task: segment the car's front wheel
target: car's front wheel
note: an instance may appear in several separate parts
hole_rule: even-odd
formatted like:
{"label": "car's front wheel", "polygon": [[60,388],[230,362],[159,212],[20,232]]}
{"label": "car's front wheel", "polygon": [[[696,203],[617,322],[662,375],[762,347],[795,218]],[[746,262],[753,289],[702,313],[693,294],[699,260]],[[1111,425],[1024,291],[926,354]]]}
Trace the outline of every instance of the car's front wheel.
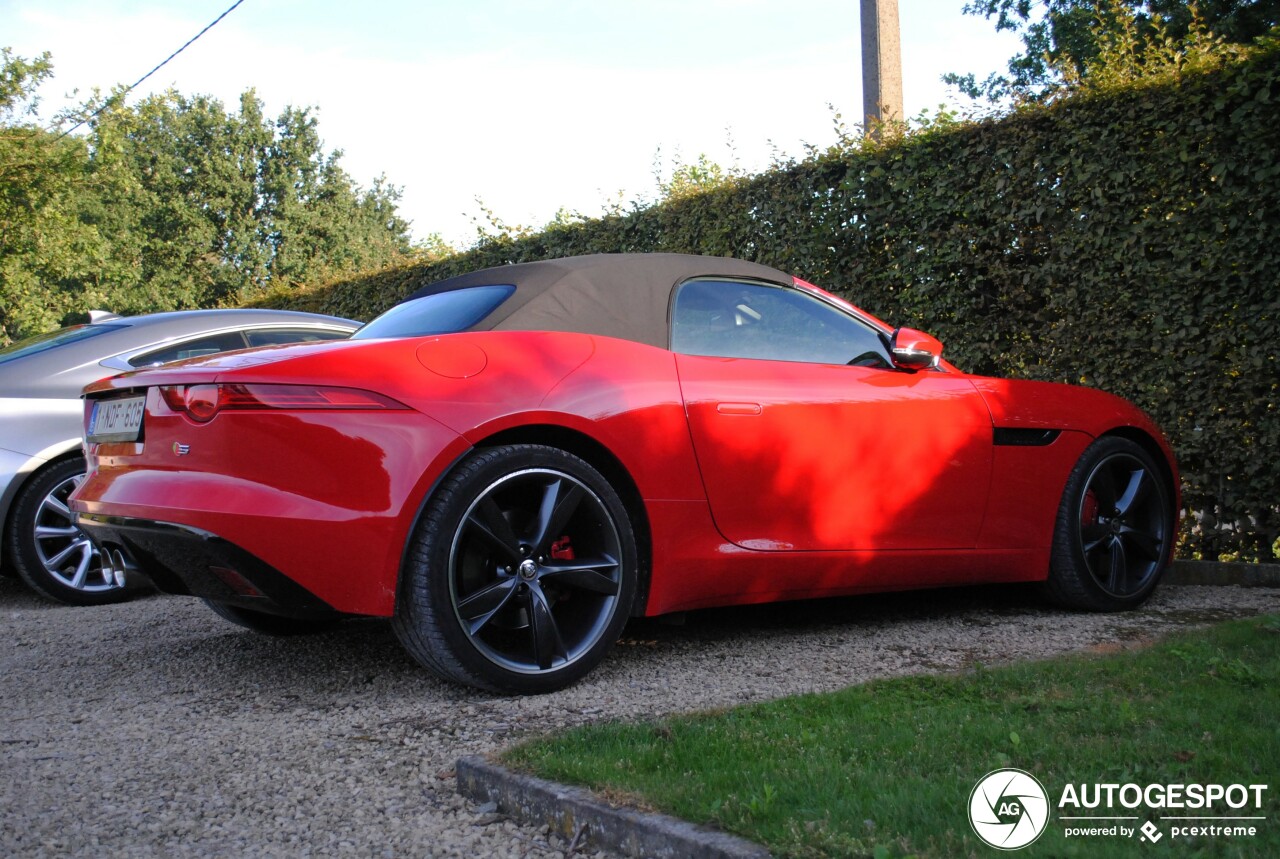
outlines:
{"label": "car's front wheel", "polygon": [[1047,591],[1058,604],[1103,612],[1137,607],[1151,595],[1171,557],[1175,535],[1172,487],[1163,469],[1145,449],[1129,439],[1105,435],[1087,447],[1067,481],[1057,519]]}
{"label": "car's front wheel", "polygon": [[27,482],[16,498],[7,531],[8,553],[19,576],[37,593],[62,603],[81,606],[102,605],[121,601],[129,595],[127,588],[119,584],[110,570],[104,570],[98,549],[74,523],[67,502],[70,495],[84,478],[87,466],[82,458],[74,457],[56,463],[39,472]]}
{"label": "car's front wheel", "polygon": [[633,530],[620,496],[598,471],[581,458],[559,449],[536,445],[514,445],[477,451],[462,462],[435,493],[411,539],[393,626],[400,640],[414,658],[443,678],[500,692],[530,694],[553,691],[578,680],[601,661],[617,639],[631,609],[637,583],[637,549]]}

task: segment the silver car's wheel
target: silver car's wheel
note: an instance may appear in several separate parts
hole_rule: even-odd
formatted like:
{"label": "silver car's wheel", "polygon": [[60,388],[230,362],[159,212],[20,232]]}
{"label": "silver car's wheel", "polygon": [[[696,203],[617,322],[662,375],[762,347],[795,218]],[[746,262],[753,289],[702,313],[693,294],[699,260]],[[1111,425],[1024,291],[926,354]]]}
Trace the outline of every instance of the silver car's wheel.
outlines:
{"label": "silver car's wheel", "polygon": [[56,463],[33,477],[18,496],[7,531],[9,555],[19,575],[33,590],[51,599],[73,605],[101,605],[120,601],[128,596],[126,589],[116,583],[114,576],[104,570],[98,550],[81,530],[74,525],[67,499],[85,477],[85,465],[82,459],[74,458]]}

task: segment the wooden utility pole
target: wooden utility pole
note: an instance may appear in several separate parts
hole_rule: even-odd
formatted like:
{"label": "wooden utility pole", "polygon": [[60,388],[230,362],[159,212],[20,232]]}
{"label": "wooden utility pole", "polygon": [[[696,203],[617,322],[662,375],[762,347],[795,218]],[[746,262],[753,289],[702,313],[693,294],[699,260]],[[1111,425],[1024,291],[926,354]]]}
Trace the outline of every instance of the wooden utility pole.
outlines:
{"label": "wooden utility pole", "polygon": [[871,132],[878,122],[899,121],[903,118],[902,71],[899,26],[898,0],[861,0],[861,28],[864,112],[865,127]]}

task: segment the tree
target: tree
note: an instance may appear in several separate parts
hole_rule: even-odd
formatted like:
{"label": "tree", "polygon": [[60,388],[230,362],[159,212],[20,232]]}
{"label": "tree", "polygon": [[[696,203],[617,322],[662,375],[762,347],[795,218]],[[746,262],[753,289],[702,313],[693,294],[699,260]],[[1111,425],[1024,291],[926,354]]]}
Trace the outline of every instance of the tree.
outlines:
{"label": "tree", "polygon": [[1018,33],[1025,49],[1009,60],[1007,74],[993,74],[979,84],[973,75],[948,74],[944,79],[972,98],[986,98],[994,102],[1009,99],[1042,99],[1087,77],[1103,56],[1107,41],[1130,29],[1135,36],[1139,55],[1146,48],[1183,43],[1200,33],[1229,44],[1249,44],[1280,24],[1280,0],[1075,0],[972,0],[964,5],[964,13],[995,20],[997,30]]}
{"label": "tree", "polygon": [[29,61],[4,48],[0,65],[0,343],[55,326],[65,313],[77,307],[76,284],[91,276],[92,261],[104,247],[99,233],[79,220],[80,197],[85,191],[86,147],[82,141],[48,132],[32,122],[36,108],[35,91],[53,72],[48,53]]}
{"label": "tree", "polygon": [[48,54],[30,61],[4,50],[0,75],[0,343],[55,327],[68,314],[98,307],[124,313],[243,304],[267,290],[314,283],[388,265],[414,253],[406,222],[396,211],[400,191],[379,176],[368,189],[360,187],[340,166],[341,152],[326,153],[311,109],[289,107],[271,120],[252,91],[242,94],[238,111],[229,113],[217,99],[169,91],[126,104],[124,87],[89,99],[78,116],[88,118],[82,135],[58,134],[35,123],[35,90],[53,74]]}
{"label": "tree", "polygon": [[172,91],[144,99],[134,108],[110,106],[94,120],[90,137],[94,168],[110,201],[104,212],[112,234],[132,236],[142,297],[153,307],[207,306],[243,303],[270,286],[311,283],[389,263],[411,251],[407,223],[394,212],[399,192],[380,177],[369,190],[360,188],[340,166],[341,152],[325,154],[314,117],[308,109],[287,108],[274,120],[269,120],[252,90],[242,95],[238,113],[228,113],[220,102],[207,96],[187,97]]}
{"label": "tree", "polygon": [[260,165],[259,198],[262,206],[261,219],[268,227],[262,238],[272,254],[267,269],[270,278],[283,283],[308,283],[383,265],[409,252],[408,225],[395,211],[401,192],[380,175],[369,189],[360,188],[340,166],[340,150],[325,156],[314,116],[307,110],[287,108],[275,122],[274,135]]}

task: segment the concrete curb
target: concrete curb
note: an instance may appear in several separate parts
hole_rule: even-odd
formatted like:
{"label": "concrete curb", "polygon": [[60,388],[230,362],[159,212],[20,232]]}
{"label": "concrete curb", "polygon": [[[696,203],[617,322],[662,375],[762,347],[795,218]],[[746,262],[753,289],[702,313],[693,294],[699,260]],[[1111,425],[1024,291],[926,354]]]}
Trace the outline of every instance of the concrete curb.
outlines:
{"label": "concrete curb", "polygon": [[1258,587],[1280,587],[1280,564],[1230,563],[1201,561],[1175,560],[1165,575],[1164,584],[1173,585],[1192,585],[1211,586],[1236,585]]}
{"label": "concrete curb", "polygon": [[526,824],[550,826],[553,830],[576,845],[586,841],[594,848],[611,850],[628,856],[679,859],[762,859],[771,856],[765,848],[735,836],[691,824],[668,816],[612,807],[581,788],[569,787],[508,770],[479,757],[470,756],[458,759],[456,766],[458,789],[463,796],[480,803],[493,803],[504,813]]}

